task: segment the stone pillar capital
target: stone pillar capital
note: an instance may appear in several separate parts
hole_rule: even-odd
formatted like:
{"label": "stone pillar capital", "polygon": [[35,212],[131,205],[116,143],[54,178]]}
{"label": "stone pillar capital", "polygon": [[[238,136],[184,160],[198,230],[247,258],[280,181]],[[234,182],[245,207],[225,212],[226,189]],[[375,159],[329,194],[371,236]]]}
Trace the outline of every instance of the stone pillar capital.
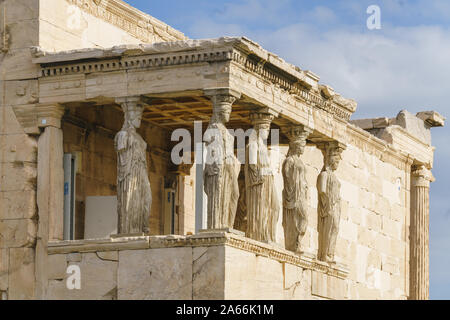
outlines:
{"label": "stone pillar capital", "polygon": [[212,101],[213,107],[213,113],[219,112],[224,110],[224,109],[231,112],[232,104],[241,97],[241,93],[237,91],[230,88],[213,88],[209,89],[205,89],[204,94]]}
{"label": "stone pillar capital", "polygon": [[307,126],[300,124],[294,124],[286,126],[285,126],[281,128],[281,131],[286,135],[290,142],[294,142],[300,140],[306,140],[308,137],[313,131],[313,129]]}
{"label": "stone pillar capital", "polygon": [[137,95],[136,96],[132,96],[118,97],[115,99],[116,103],[120,104],[127,103],[138,103],[142,100],[141,97],[142,96]]}
{"label": "stone pillar capital", "polygon": [[140,127],[144,108],[144,102],[141,96],[128,96],[116,98],[116,103],[120,105],[124,114],[124,125],[122,129],[129,127],[133,127],[136,129]]}
{"label": "stone pillar capital", "polygon": [[64,106],[57,104],[40,104],[36,106],[36,110],[38,122],[38,127],[41,128],[50,127],[61,128],[61,119],[65,112]]}
{"label": "stone pillar capital", "polygon": [[411,172],[412,176],[412,186],[415,187],[424,187],[429,188],[431,182],[434,182],[435,180],[434,176],[432,174],[431,170],[430,170],[423,165],[418,165],[420,166],[415,166],[413,167]]}
{"label": "stone pillar capital", "polygon": [[209,97],[211,99],[215,98],[216,99],[229,99],[233,98],[235,99],[233,102],[236,100],[241,98],[241,93],[233,89],[225,87],[226,88],[213,88],[205,89],[204,92],[205,96]]}
{"label": "stone pillar capital", "polygon": [[124,97],[120,97],[115,99],[115,102],[121,106],[124,112],[134,109],[142,109],[143,107],[144,102],[141,97],[142,96],[128,96]]}
{"label": "stone pillar capital", "polygon": [[336,153],[341,154],[347,147],[346,145],[340,142],[336,141],[322,141],[324,142],[320,142],[316,143],[316,147],[321,150],[323,154],[330,152],[330,151]]}
{"label": "stone pillar capital", "polygon": [[275,118],[273,114],[266,112],[266,110],[254,110],[256,111],[252,111],[249,116],[250,118],[251,123],[256,126],[257,125],[264,124],[268,124],[270,125],[274,118]]}

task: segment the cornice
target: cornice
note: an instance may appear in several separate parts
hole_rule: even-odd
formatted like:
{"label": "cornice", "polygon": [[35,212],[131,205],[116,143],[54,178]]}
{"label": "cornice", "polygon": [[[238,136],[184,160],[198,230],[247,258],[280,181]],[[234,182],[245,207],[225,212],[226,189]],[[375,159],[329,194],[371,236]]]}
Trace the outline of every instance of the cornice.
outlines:
{"label": "cornice", "polygon": [[[103,50],[98,49],[78,50],[53,54],[34,50],[38,53],[33,61],[42,65],[41,77],[46,77],[84,73],[139,69],[147,69],[171,66],[177,66],[201,63],[207,63],[231,61],[243,70],[256,76],[263,81],[267,82],[287,92],[293,97],[309,105],[323,110],[347,122],[354,111],[355,104],[349,104],[350,100],[335,95],[340,99],[324,97],[309,74],[284,62],[283,60],[255,45],[244,38],[218,38],[220,39],[179,41],[170,43],[159,43],[151,45],[120,46]],[[254,58],[258,54],[258,59]]]}

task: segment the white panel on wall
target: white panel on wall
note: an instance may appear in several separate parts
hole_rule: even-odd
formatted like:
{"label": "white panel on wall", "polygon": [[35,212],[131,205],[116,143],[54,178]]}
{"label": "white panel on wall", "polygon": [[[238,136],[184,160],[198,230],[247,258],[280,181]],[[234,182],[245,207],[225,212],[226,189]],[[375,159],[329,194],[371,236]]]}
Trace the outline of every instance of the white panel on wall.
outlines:
{"label": "white panel on wall", "polygon": [[117,209],[117,196],[93,196],[91,197],[86,197],[85,226],[85,233],[84,238],[87,239],[108,238],[112,234],[117,234],[117,226],[118,222]]}

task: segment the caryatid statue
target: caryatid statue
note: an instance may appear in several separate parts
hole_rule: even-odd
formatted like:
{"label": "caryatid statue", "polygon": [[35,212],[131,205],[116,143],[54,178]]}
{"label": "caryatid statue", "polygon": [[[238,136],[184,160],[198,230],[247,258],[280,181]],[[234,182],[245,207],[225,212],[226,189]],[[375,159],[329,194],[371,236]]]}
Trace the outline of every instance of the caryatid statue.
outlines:
{"label": "caryatid statue", "polygon": [[307,201],[308,188],[306,178],[306,168],[300,156],[305,152],[306,140],[312,130],[302,125],[294,125],[286,129],[285,133],[290,142],[288,153],[282,167],[282,171],[284,180],[283,201],[283,224],[285,240],[285,249],[295,252],[301,253],[301,241],[305,234],[308,226]]}
{"label": "caryatid statue", "polygon": [[260,241],[272,242],[276,242],[276,229],[279,213],[279,201],[275,190],[274,173],[271,166],[268,148],[265,142],[269,136],[270,130],[270,125],[274,117],[270,114],[264,113],[254,112],[249,115],[254,128],[249,138],[249,142],[246,148],[245,179],[246,193],[247,217],[247,237]]}
{"label": "caryatid statue", "polygon": [[325,262],[334,262],[334,257],[337,237],[339,230],[340,217],[341,213],[340,199],[340,191],[341,185],[335,173],[341,159],[341,154],[345,149],[345,145],[335,142],[330,142],[319,145],[324,157],[324,167],[318,177],[317,183],[318,197],[318,228],[319,238],[318,259]]}
{"label": "caryatid statue", "polygon": [[140,127],[143,110],[143,106],[140,102],[139,97],[129,97],[116,100],[121,104],[125,116],[125,120],[122,128],[115,137],[115,148],[118,157],[117,162],[118,169],[117,174],[118,210],[118,234],[149,233],[149,218],[152,200],[150,184],[148,176],[147,163],[147,144],[143,139],[135,130]]}
{"label": "caryatid statue", "polygon": [[234,153],[234,137],[224,125],[229,122],[232,109],[232,105],[240,95],[228,89],[216,89],[205,93],[210,96],[213,104],[213,114],[206,132],[205,131],[204,140],[206,144],[207,155],[204,173],[204,190],[207,196],[207,229],[233,229],[239,195],[238,179],[240,168],[240,164]]}

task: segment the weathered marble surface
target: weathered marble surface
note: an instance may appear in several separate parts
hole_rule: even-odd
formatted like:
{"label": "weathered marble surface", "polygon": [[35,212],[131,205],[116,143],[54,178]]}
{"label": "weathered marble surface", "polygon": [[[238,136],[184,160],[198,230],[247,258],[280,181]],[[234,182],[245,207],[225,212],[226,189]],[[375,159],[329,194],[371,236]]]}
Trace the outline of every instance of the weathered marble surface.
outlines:
{"label": "weathered marble surface", "polygon": [[179,248],[121,251],[119,253],[118,290],[118,299],[123,300],[157,300],[161,299],[178,300],[192,299],[193,255],[191,247]]}
{"label": "weathered marble surface", "polygon": [[226,257],[225,252],[226,248],[223,246],[218,246],[214,247],[195,247],[192,252],[193,270],[192,285],[193,287],[192,300],[221,300],[225,298],[225,289],[226,285],[225,270],[225,261]]}
{"label": "weathered marble surface", "polygon": [[232,104],[236,101],[236,95],[234,96],[225,90],[214,90],[213,92],[209,91],[213,105],[213,115],[210,122],[204,137],[207,152],[204,173],[204,190],[207,196],[207,229],[214,229],[233,228],[234,224],[239,195],[238,177],[241,165],[234,154],[234,137],[230,134],[225,125],[229,121],[232,108]]}
{"label": "weathered marble surface", "polygon": [[301,252],[301,242],[307,230],[308,224],[307,200],[308,194],[308,187],[306,177],[306,167],[302,161],[301,157],[305,149],[307,136],[311,133],[312,129],[306,129],[302,126],[294,126],[286,130],[286,134],[290,141],[289,150],[282,167],[284,185],[283,194],[283,223],[285,243],[285,248],[295,252]]}
{"label": "weathered marble surface", "polygon": [[150,214],[152,199],[150,184],[148,176],[147,155],[147,144],[143,139],[136,131],[141,125],[143,107],[139,102],[139,97],[134,97],[117,100],[121,103],[125,116],[124,124],[121,130],[116,136],[114,141],[118,159],[117,176],[118,204],[118,234],[129,234],[141,232],[149,233]]}
{"label": "weathered marble surface", "polygon": [[269,152],[264,141],[268,138],[270,130],[270,124],[274,117],[269,114],[255,112],[251,114],[251,120],[254,126],[246,150],[245,176],[246,190],[247,220],[247,237],[261,241],[267,241],[276,242],[276,230],[279,214],[279,200],[275,189],[274,176],[270,161]]}
{"label": "weathered marble surface", "polygon": [[322,261],[331,262],[335,261],[334,259],[337,238],[339,229],[341,214],[341,185],[335,173],[341,159],[341,154],[345,147],[335,143],[326,143],[322,148],[324,159],[324,166],[317,180],[317,186],[319,197],[318,211],[319,221],[318,226],[319,240],[318,259]]}
{"label": "weathered marble surface", "polygon": [[[52,252],[64,252],[49,255],[48,288],[48,299],[119,299],[123,300],[136,299],[188,299],[200,300],[219,299],[315,299],[319,297],[311,292],[312,270],[322,273],[328,273],[330,278],[344,281],[348,274],[348,269],[331,267],[311,259],[299,256],[275,246],[246,238],[242,235],[222,232],[204,233],[194,236],[167,236],[141,237],[129,240],[136,246],[120,249],[116,243],[128,238],[77,241],[79,245],[69,248],[69,241],[62,241],[59,249],[57,243],[52,244]],[[66,270],[68,265],[79,265],[81,273],[81,290],[68,290],[66,286],[67,275]],[[326,289],[320,298],[337,298],[337,294],[325,285]],[[142,240],[147,242],[147,248],[142,247]],[[98,244],[97,251],[93,245]]]}
{"label": "weathered marble surface", "polygon": [[34,255],[34,250],[31,248],[9,248],[9,277],[8,299],[15,300],[28,300],[33,299],[35,287],[34,280],[34,270],[35,266]]}
{"label": "weathered marble surface", "polygon": [[[81,261],[70,261],[72,257],[69,255],[49,255],[49,264],[52,263],[52,268],[49,273],[48,287],[45,299],[54,300],[62,299],[73,300],[117,300],[117,290],[118,286],[117,282],[118,262],[105,259],[102,259],[98,253],[94,252],[92,253],[83,253],[81,256]],[[67,269],[71,265],[75,265],[79,266],[81,274],[81,290],[69,290],[66,283],[67,279],[70,275],[66,273]]]}

